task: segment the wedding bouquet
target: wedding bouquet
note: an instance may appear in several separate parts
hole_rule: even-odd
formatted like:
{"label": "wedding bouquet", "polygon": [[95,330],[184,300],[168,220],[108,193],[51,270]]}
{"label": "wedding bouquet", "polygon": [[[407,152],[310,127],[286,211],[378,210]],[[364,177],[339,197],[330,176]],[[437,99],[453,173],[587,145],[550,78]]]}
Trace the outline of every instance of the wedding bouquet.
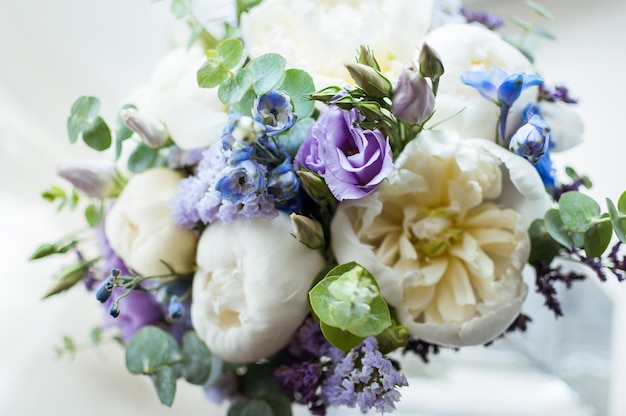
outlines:
{"label": "wedding bouquet", "polygon": [[[509,331],[525,329],[530,319],[522,310],[529,289],[541,293],[556,316],[562,314],[554,285],[583,279],[585,275],[563,268],[561,259],[581,263],[603,280],[611,274],[622,281],[625,263],[620,248],[626,240],[626,192],[616,203],[606,200],[606,210],[579,190],[591,182],[570,167],[560,176],[550,156],[580,143],[583,128],[567,88],[544,79],[532,60],[532,38],[552,36],[535,22],[551,16],[542,6],[528,1],[535,24],[512,18],[519,35],[499,33],[504,20],[489,13],[470,11],[453,1],[411,0],[349,0],[338,2],[302,0],[238,0],[211,7],[225,14],[221,20],[203,19],[195,0],[171,0],[172,14],[188,22],[190,41],[163,57],[149,82],[129,94],[111,127],[99,114],[99,99],[85,95],[73,103],[67,123],[70,142],[82,141],[105,156],[95,160],[62,162],[57,172],[74,187],[52,186],[42,194],[60,208],[83,209],[89,228],[38,247],[31,259],[63,254],[71,259],[44,297],[59,294],[80,283],[104,305],[105,319],[91,335],[97,344],[110,330],[126,351],[126,366],[131,373],[150,376],[160,401],[171,406],[179,377],[202,387],[210,399],[230,401],[229,415],[288,415],[294,402],[321,416],[331,406],[347,406],[384,413],[393,411],[407,382],[397,352],[418,354],[424,360],[441,348],[489,344]],[[524,282],[523,269],[534,270],[534,282]],[[75,350],[67,336],[61,353]],[[619,241],[609,249],[614,233]]]}

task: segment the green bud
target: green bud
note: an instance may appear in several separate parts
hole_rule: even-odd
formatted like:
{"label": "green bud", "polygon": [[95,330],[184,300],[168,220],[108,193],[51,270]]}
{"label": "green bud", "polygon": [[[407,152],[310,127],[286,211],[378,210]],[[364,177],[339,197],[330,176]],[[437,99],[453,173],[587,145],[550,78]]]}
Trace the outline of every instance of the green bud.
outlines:
{"label": "green bud", "polygon": [[335,205],[336,201],[322,177],[315,173],[301,168],[297,173],[298,176],[305,190],[309,195],[313,199],[319,204],[321,205],[325,203],[328,204]]}
{"label": "green bud", "polygon": [[406,346],[408,339],[408,329],[404,326],[400,325],[392,319],[392,324],[376,337],[379,345],[379,350],[384,354],[394,351],[399,348]]}
{"label": "green bud", "polygon": [[390,97],[393,89],[391,82],[377,70],[369,66],[359,63],[350,63],[345,65],[357,85],[370,96],[376,98]]}
{"label": "green bud", "polygon": [[324,233],[321,224],[317,221],[311,218],[293,213],[290,216],[295,237],[302,243],[312,249],[320,249],[325,246]]}
{"label": "green bud", "polygon": [[374,56],[373,52],[367,47],[363,45],[360,46],[359,54],[357,60],[358,63],[366,65],[373,68],[378,71],[380,71],[380,67],[377,61]]}
{"label": "green bud", "polygon": [[330,86],[309,95],[310,100],[315,100],[323,102],[330,102],[342,89],[336,86]]}
{"label": "green bud", "polygon": [[427,45],[429,44],[424,43],[420,52],[419,59],[420,69],[420,73],[425,77],[430,78],[433,80],[440,78],[444,72],[444,68],[440,58],[436,51]]}
{"label": "green bud", "polygon": [[364,268],[358,265],[343,274],[336,280],[329,285],[328,289],[331,295],[337,300],[357,304],[370,304],[379,293],[377,286],[374,283],[367,275]]}

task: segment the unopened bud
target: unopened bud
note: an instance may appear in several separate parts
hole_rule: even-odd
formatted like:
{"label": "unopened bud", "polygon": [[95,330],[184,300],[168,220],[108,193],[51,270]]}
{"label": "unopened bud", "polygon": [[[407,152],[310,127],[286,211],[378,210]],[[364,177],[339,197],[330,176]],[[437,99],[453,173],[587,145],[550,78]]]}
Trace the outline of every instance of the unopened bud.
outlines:
{"label": "unopened bud", "polygon": [[431,48],[428,44],[424,43],[420,52],[419,58],[420,72],[423,77],[430,78],[433,80],[440,78],[444,72],[444,68],[441,60],[439,56],[435,50]]}
{"label": "unopened bud", "polygon": [[359,55],[356,62],[366,65],[373,68],[378,71],[380,71],[380,67],[377,61],[374,56],[373,52],[367,47],[363,45],[360,46]]}
{"label": "unopened bud", "polygon": [[169,139],[169,134],[164,124],[150,115],[139,111],[133,108],[125,108],[120,111],[120,116],[124,123],[129,129],[138,134],[146,145],[152,148],[159,148],[165,145]]}
{"label": "unopened bud", "polygon": [[399,119],[410,124],[415,124],[424,122],[432,115],[435,104],[435,96],[430,86],[424,77],[412,67],[403,68],[393,92],[392,101],[392,113]]}
{"label": "unopened bud", "polygon": [[179,300],[175,295],[171,297],[168,307],[168,314],[171,320],[176,321],[181,319],[184,313],[184,309],[182,304]]}
{"label": "unopened bud", "polygon": [[367,94],[375,98],[381,98],[390,96],[393,88],[391,82],[377,70],[369,66],[359,63],[348,63],[346,66],[355,83]]}
{"label": "unopened bud", "polygon": [[124,185],[124,181],[116,170],[113,163],[108,160],[95,160],[73,160],[61,162],[57,167],[57,174],[68,181],[81,192],[89,196],[103,198],[116,197],[121,191]]}
{"label": "unopened bud", "polygon": [[551,127],[538,115],[534,115],[529,118],[527,123],[520,127],[512,137],[508,148],[513,152],[525,158],[535,165],[549,148]]}
{"label": "unopened bud", "polygon": [[316,173],[300,169],[296,173],[308,195],[319,204],[330,203],[336,203],[336,201],[322,177]]}
{"label": "unopened bud", "polygon": [[117,302],[113,302],[110,307],[109,309],[109,313],[113,318],[117,318],[119,316],[120,312],[119,306]]}
{"label": "unopened bud", "polygon": [[293,213],[290,216],[295,237],[302,243],[312,249],[319,249],[324,247],[325,243],[323,230],[321,224],[317,221],[311,218]]}
{"label": "unopened bud", "polygon": [[109,278],[103,282],[98,289],[96,293],[96,298],[99,302],[103,303],[107,301],[110,297],[112,293],[113,287],[113,278]]}

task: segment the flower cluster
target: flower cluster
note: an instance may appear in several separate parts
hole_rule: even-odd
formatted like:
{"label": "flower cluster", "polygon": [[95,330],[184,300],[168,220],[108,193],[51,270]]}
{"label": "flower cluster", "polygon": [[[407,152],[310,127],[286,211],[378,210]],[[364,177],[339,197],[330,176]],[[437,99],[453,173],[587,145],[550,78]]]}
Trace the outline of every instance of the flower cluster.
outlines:
{"label": "flower cluster", "polygon": [[[440,348],[490,344],[511,330],[525,328],[530,319],[523,311],[529,288],[521,276],[525,268],[535,268],[535,288],[557,316],[566,313],[559,305],[555,282],[571,285],[585,276],[565,270],[556,260],[567,259],[585,265],[602,280],[613,273],[620,281],[626,275],[621,247],[626,240],[626,193],[615,203],[607,199],[607,210],[578,190],[591,185],[588,178],[567,167],[568,183],[560,180],[550,155],[580,143],[583,126],[574,109],[576,101],[562,85],[552,90],[538,73],[527,43],[511,44],[497,30],[504,20],[487,13],[467,10],[458,2],[419,0],[365,0],[333,3],[308,0],[267,0],[238,3],[220,35],[203,26],[193,11],[194,2],[172,2],[172,11],[192,25],[190,47],[167,54],[150,82],[131,94],[119,112],[118,128],[112,130],[99,114],[99,100],[82,96],[73,104],[67,123],[70,142],[81,141],[110,157],[104,161],[77,161],[60,164],[59,175],[74,185],[71,193],[55,185],[42,195],[62,207],[84,207],[89,229],[39,246],[33,260],[59,254],[73,256],[45,296],[63,292],[81,281],[105,307],[107,317],[101,326],[113,331],[125,347],[128,371],[150,376],[161,402],[171,405],[178,377],[202,387],[209,398],[230,401],[232,414],[287,414],[292,402],[304,405],[314,414],[323,415],[328,407],[343,406],[392,413],[407,382],[400,363],[387,357],[392,351],[414,352],[425,360]],[[521,24],[521,40],[546,30],[533,30],[533,24],[550,14],[533,2],[534,22]],[[613,233],[620,240],[606,255]]]}

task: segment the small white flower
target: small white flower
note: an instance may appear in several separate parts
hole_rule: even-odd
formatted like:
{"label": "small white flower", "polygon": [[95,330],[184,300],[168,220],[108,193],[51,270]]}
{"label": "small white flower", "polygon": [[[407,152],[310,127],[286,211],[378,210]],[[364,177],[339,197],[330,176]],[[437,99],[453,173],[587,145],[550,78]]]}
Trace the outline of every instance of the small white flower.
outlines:
{"label": "small white flower", "polygon": [[310,249],[296,240],[292,235],[291,222],[287,214],[282,213],[273,220],[257,218],[226,223],[216,222],[206,228],[200,238],[197,253],[198,269],[194,278],[191,311],[192,323],[197,333],[206,343],[211,352],[228,362],[241,363],[250,363],[270,356],[286,345],[309,311],[308,292],[315,277],[324,266],[324,259],[319,251]]}
{"label": "small white flower", "polygon": [[531,221],[543,215],[550,202],[543,189],[542,182],[534,168],[525,160],[486,140],[460,140],[455,133],[440,131],[425,131],[408,144],[396,162],[397,168],[374,194],[359,200],[341,202],[331,225],[333,250],[339,262],[356,261],[371,272],[378,281],[382,295],[394,309],[401,324],[406,326],[410,333],[426,341],[452,346],[477,345],[490,341],[502,333],[519,313],[527,291],[521,273],[529,254],[530,245],[526,230]]}
{"label": "small white flower", "polygon": [[155,168],[136,175],[131,178],[107,215],[105,221],[105,234],[112,248],[128,267],[144,276],[165,274],[170,271],[161,261],[167,262],[177,272],[185,273],[193,270],[196,244],[196,238],[193,232],[177,227],[171,218],[169,201],[177,193],[177,184],[184,176],[176,171],[163,168]]}
{"label": "small white flower", "polygon": [[[497,34],[478,24],[448,24],[435,29],[429,33],[424,41],[438,53],[443,63],[445,71],[440,81],[435,107],[435,112],[430,122],[432,124],[445,121],[439,128],[456,131],[461,138],[478,138],[495,139],[496,128],[500,111],[498,107],[481,96],[475,88],[463,84],[460,79],[464,71],[484,71],[496,66],[509,73],[523,72],[536,73],[532,65],[524,55]],[[532,87],[524,90],[512,108],[508,119],[507,128],[508,135],[512,134],[519,126],[523,111],[527,103],[536,101],[537,87]]]}

